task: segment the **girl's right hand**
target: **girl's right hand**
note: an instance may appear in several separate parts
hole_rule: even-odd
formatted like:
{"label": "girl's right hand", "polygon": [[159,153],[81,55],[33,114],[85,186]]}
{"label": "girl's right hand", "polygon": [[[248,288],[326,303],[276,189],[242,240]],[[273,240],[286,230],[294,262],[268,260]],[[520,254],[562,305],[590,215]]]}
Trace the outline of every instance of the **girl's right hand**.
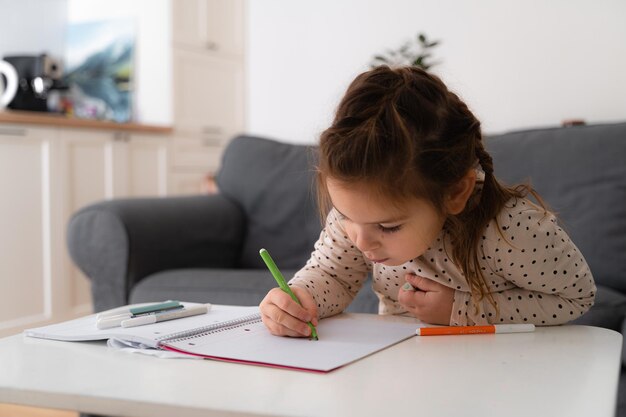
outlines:
{"label": "girl's right hand", "polygon": [[302,306],[298,305],[287,293],[278,288],[271,289],[260,304],[260,309],[263,322],[271,334],[279,336],[302,337],[310,337],[311,330],[307,323],[310,322],[316,327],[318,323],[318,316],[316,303],[311,295],[306,290],[294,286],[290,288],[296,296],[301,301]]}

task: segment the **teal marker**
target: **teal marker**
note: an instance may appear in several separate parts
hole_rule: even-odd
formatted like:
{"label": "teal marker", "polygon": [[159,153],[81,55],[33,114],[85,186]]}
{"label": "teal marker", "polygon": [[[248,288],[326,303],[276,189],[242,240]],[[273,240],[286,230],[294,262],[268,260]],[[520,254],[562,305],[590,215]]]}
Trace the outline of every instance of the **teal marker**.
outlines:
{"label": "teal marker", "polygon": [[165,302],[156,304],[151,304],[146,306],[131,308],[129,310],[131,315],[139,315],[164,311],[175,309],[183,308],[183,305],[178,301],[170,301]]}
{"label": "teal marker", "polygon": [[[266,249],[260,249],[260,255],[278,284],[281,290],[287,293],[298,305],[303,306],[299,300],[287,284],[282,274],[274,262],[269,253]],[[311,338],[314,340],[318,340],[318,337],[315,326],[310,322],[307,323],[311,330]]]}

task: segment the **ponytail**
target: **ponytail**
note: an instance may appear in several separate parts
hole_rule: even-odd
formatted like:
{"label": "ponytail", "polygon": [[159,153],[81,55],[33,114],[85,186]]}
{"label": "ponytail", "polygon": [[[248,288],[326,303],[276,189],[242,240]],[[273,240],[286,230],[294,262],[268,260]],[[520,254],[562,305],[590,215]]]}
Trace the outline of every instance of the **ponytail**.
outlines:
{"label": "ponytail", "polygon": [[529,184],[520,184],[514,187],[505,186],[498,181],[494,174],[493,161],[491,156],[485,149],[481,138],[479,135],[475,142],[475,153],[478,163],[484,174],[484,178],[480,192],[479,202],[473,204],[469,204],[460,215],[448,217],[448,228],[453,244],[452,256],[459,265],[464,273],[474,300],[474,305],[476,309],[479,301],[486,297],[496,311],[496,317],[499,317],[499,309],[492,295],[488,290],[484,269],[480,267],[479,259],[484,256],[482,240],[485,229],[491,221],[495,219],[498,231],[501,235],[501,229],[497,221],[498,214],[510,199],[525,198],[529,193],[534,197],[542,208],[546,211],[546,205]]}

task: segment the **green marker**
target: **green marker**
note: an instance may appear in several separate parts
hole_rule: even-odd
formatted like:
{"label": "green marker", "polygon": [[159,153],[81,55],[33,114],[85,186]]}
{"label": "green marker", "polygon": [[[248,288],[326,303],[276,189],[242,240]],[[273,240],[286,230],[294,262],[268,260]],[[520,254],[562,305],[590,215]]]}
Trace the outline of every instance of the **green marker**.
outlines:
{"label": "green marker", "polygon": [[[260,255],[278,284],[281,290],[287,293],[298,305],[302,306],[301,302],[298,299],[287,284],[282,274],[274,262],[270,255],[266,249],[260,249]],[[318,340],[318,337],[315,326],[310,322],[307,323],[311,330],[311,338],[314,340]]]}

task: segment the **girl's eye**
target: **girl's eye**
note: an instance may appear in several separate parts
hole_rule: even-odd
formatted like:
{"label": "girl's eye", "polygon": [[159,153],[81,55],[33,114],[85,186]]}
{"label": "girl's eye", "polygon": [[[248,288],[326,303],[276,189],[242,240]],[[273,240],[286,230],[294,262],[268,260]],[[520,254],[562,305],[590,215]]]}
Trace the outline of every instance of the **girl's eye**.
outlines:
{"label": "girl's eye", "polygon": [[385,227],[381,225],[378,225],[379,229],[384,233],[391,233],[399,231],[401,229],[401,225],[399,225],[391,227]]}

